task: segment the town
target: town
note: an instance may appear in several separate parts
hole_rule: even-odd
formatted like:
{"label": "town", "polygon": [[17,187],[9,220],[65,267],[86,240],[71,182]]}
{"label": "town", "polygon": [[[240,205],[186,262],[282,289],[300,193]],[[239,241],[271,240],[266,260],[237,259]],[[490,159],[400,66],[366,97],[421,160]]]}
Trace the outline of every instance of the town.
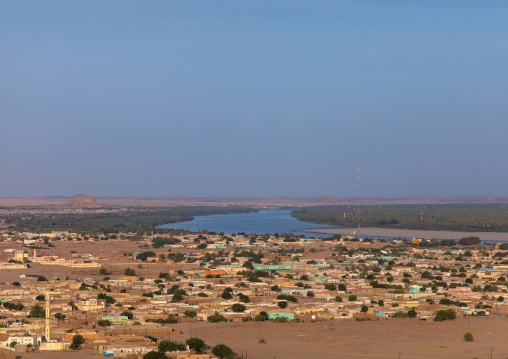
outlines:
{"label": "town", "polygon": [[[259,324],[271,322],[280,326],[314,323],[383,322],[403,319],[422,323],[450,321],[466,318],[502,318],[508,315],[507,277],[508,267],[508,244],[479,244],[475,238],[465,238],[459,242],[424,239],[380,239],[347,237],[309,238],[292,234],[227,234],[204,231],[195,233],[181,230],[157,229],[141,233],[116,230],[93,234],[62,231],[47,233],[18,232],[11,229],[2,229],[0,237],[1,304],[0,335],[1,358],[16,358],[15,354],[49,351],[87,350],[108,357],[198,359],[221,357],[248,357],[240,343],[226,345],[216,329],[233,326],[237,331]],[[270,334],[260,338],[258,346],[269,340]]]}

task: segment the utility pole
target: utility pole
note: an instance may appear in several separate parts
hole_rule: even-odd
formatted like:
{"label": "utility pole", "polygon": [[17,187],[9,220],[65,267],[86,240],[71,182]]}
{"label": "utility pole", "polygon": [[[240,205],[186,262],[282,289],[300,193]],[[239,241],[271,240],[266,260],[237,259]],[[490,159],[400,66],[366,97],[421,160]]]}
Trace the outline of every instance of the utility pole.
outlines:
{"label": "utility pole", "polygon": [[46,294],[46,299],[45,320],[45,330],[46,342],[49,342],[50,340],[50,300],[49,291],[47,291]]}

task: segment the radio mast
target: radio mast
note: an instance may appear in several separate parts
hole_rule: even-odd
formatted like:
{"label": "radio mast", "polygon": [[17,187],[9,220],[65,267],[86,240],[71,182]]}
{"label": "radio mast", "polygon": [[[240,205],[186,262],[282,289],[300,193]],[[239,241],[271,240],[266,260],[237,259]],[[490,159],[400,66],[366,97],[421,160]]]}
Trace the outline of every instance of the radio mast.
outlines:
{"label": "radio mast", "polygon": [[357,203],[358,221],[358,239],[360,239],[361,231],[361,225],[360,206],[360,156],[358,156],[358,192]]}

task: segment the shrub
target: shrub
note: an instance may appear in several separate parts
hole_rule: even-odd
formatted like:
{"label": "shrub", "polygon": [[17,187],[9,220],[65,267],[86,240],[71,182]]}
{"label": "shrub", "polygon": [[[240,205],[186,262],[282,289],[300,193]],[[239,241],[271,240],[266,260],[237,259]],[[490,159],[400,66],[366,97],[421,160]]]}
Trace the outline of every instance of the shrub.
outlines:
{"label": "shrub", "polygon": [[465,341],[469,342],[473,342],[474,341],[473,336],[470,332],[467,332],[467,333],[463,335],[463,336],[465,340]]}

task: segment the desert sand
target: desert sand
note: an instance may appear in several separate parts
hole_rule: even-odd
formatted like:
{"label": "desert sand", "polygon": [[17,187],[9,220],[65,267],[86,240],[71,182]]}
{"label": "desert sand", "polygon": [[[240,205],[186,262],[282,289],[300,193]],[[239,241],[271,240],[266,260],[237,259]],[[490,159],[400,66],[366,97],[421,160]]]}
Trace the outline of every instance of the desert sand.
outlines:
{"label": "desert sand", "polygon": [[[232,348],[240,357],[252,359],[298,359],[321,358],[376,358],[383,359],[388,358],[421,359],[425,358],[444,359],[489,359],[492,350],[493,358],[505,358],[508,351],[508,320],[499,318],[460,318],[452,321],[442,322],[425,322],[418,320],[383,320],[367,322],[344,321],[305,323],[276,323],[270,322],[215,324],[204,322],[183,323],[171,325],[185,332],[170,339],[183,342],[191,336],[203,338],[208,345],[224,343]],[[87,350],[80,350],[75,352],[18,353],[18,358],[37,359],[91,358],[101,354]],[[462,335],[469,331],[474,335],[474,342],[465,342]],[[260,344],[259,339],[264,339],[267,344]]]}

